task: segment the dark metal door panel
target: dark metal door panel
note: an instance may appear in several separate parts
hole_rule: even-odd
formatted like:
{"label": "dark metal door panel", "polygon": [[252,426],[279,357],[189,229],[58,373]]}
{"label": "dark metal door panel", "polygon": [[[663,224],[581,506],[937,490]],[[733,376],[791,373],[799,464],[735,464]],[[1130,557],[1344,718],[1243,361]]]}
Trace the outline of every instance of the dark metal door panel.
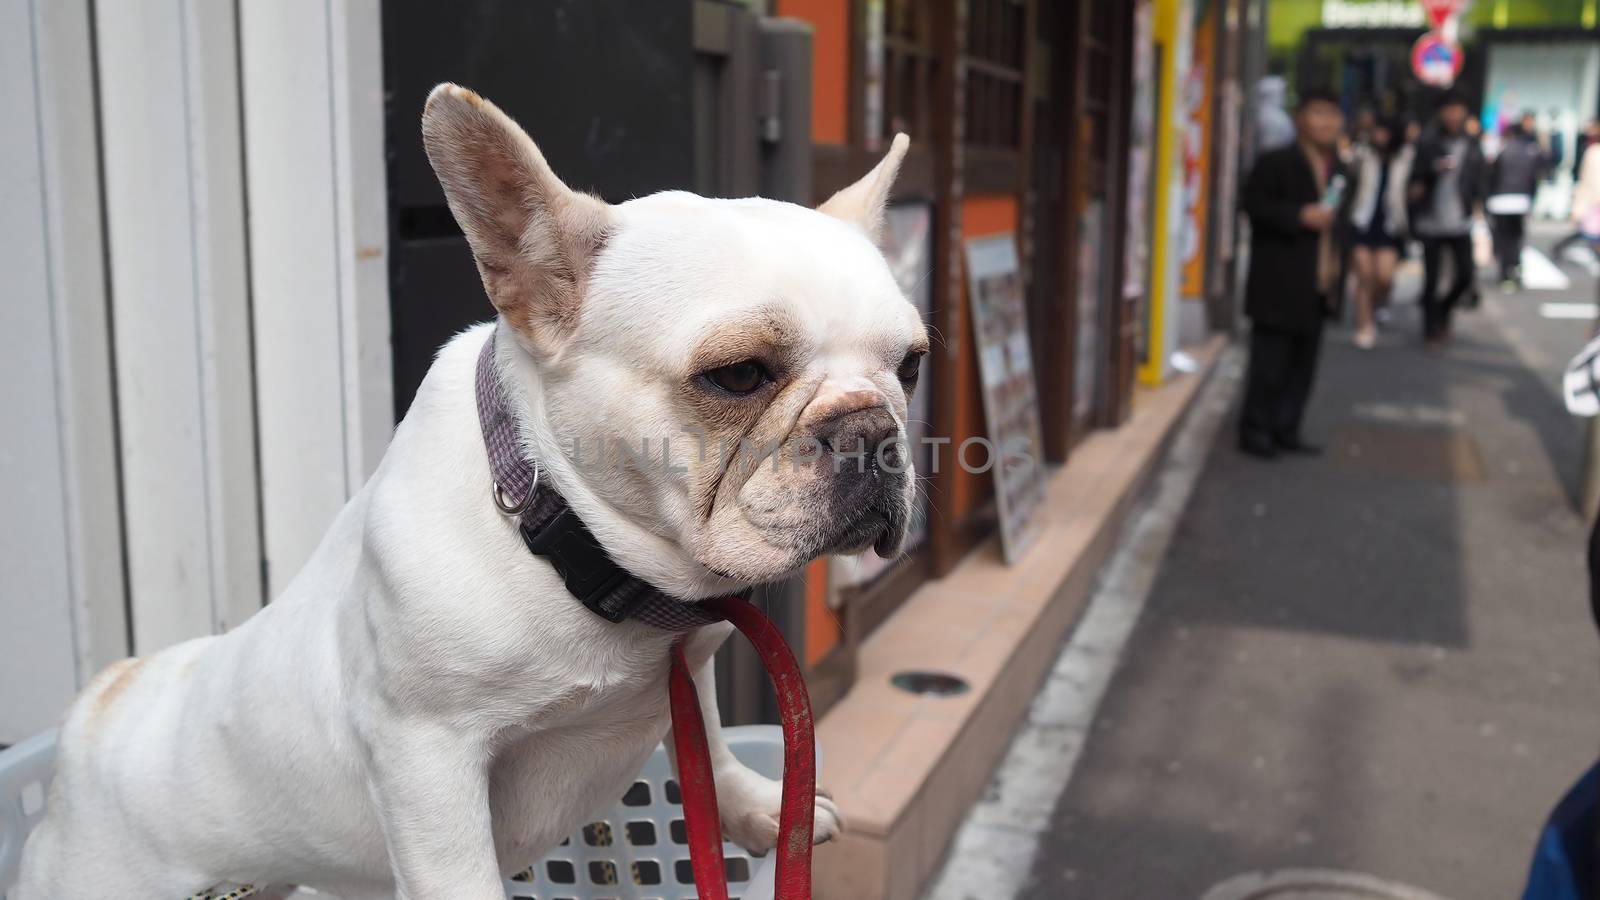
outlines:
{"label": "dark metal door panel", "polygon": [[447,4],[417,0],[389,0],[382,6],[390,197],[391,304],[396,418],[402,417],[439,346],[462,328],[493,316],[459,230],[448,211],[420,142],[420,111],[429,90],[441,80],[461,83],[491,99],[526,129],[564,182],[616,202],[662,190],[694,188],[692,4],[647,0],[477,0]]}

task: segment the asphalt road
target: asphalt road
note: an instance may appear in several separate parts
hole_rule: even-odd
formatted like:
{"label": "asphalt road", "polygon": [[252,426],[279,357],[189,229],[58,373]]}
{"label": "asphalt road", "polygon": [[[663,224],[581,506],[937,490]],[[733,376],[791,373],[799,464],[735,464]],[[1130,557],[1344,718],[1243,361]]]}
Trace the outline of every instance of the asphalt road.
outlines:
{"label": "asphalt road", "polygon": [[1414,304],[1401,300],[1394,325],[1372,352],[1355,349],[1345,329],[1329,331],[1307,431],[1328,448],[1323,457],[1259,463],[1234,451],[1231,420],[1219,430],[1120,663],[1036,858],[1025,898],[1187,900],[1240,873],[1301,866],[1362,872],[1427,889],[1449,900],[1501,900],[1519,895],[1537,829],[1558,795],[1600,752],[1600,642],[1588,617],[1583,550],[1586,529],[1575,509],[1582,430],[1559,404],[1559,370],[1590,332],[1591,321],[1548,317],[1544,304],[1594,302],[1596,282],[1579,267],[1567,265],[1567,289],[1503,294],[1486,282],[1484,307],[1459,317],[1454,346],[1440,358],[1420,352]]}

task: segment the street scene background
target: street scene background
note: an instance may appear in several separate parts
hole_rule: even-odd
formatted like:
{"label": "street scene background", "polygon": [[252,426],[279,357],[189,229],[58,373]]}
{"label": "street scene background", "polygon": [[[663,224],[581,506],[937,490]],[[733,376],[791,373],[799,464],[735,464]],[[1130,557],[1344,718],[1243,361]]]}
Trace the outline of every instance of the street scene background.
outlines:
{"label": "street scene background", "polygon": [[[279,599],[381,463],[444,342],[498,315],[421,141],[422,105],[439,82],[463,84],[519,122],[564,184],[616,206],[666,190],[819,207],[909,139],[873,241],[931,338],[902,421],[919,477],[904,554],[825,555],[749,594],[796,653],[814,711],[821,781],[849,827],[814,853],[817,900],[1340,900],[1568,900],[1597,896],[1596,780],[1579,781],[1600,756],[1600,654],[1586,557],[1600,500],[1593,339],[1600,299],[1600,0],[326,0],[0,0],[0,473],[0,895],[11,887],[22,833],[39,821],[61,716],[106,668],[236,628]],[[722,722],[744,741],[775,741],[778,700],[754,651],[734,640],[714,666]],[[704,894],[662,855],[677,844],[633,842],[625,808],[603,830],[677,883],[650,884],[623,865],[587,888],[648,900]],[[1002,465],[974,465],[960,447],[1024,450]],[[526,871],[579,878],[567,861],[529,858]]]}

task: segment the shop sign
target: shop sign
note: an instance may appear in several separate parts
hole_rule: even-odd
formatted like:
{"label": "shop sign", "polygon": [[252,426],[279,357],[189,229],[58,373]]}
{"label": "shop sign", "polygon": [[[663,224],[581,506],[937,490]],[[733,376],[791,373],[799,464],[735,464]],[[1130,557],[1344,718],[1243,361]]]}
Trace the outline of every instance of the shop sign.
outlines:
{"label": "shop sign", "polygon": [[1422,7],[1414,0],[1323,0],[1322,6],[1321,23],[1324,28],[1421,28],[1427,24],[1427,17]]}
{"label": "shop sign", "polygon": [[955,463],[969,473],[994,470],[1004,560],[1015,563],[1038,534],[1039,516],[1044,496],[1042,442],[1039,410],[1015,236],[1008,234],[966,241],[966,268],[988,440],[969,439],[954,448]]}
{"label": "shop sign", "polygon": [[1181,233],[1178,248],[1182,271],[1181,292],[1184,297],[1200,297],[1204,295],[1209,218],[1208,177],[1212,161],[1211,144],[1213,137],[1212,116],[1215,82],[1213,65],[1217,18],[1217,6],[1213,5],[1195,31],[1192,61],[1182,95],[1187,126],[1184,135],[1183,217],[1185,226]]}
{"label": "shop sign", "polygon": [[1152,6],[1149,0],[1136,0],[1132,44],[1134,82],[1127,153],[1128,161],[1125,219],[1127,226],[1125,241],[1126,252],[1121,297],[1139,302],[1144,297],[1149,266],[1152,215],[1156,89],[1159,85],[1159,70],[1152,38],[1153,29]]}
{"label": "shop sign", "polygon": [[1426,84],[1437,87],[1449,87],[1462,70],[1465,56],[1460,45],[1435,32],[1428,32],[1414,44],[1411,58],[1413,71],[1419,80]]}

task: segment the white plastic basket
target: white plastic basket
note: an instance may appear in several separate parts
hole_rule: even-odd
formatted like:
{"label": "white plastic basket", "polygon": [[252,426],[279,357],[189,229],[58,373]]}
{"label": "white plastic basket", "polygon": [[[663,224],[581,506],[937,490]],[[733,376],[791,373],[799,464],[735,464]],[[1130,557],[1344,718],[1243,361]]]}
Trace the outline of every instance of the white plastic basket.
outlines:
{"label": "white plastic basket", "polygon": [[[625,797],[602,818],[575,833],[536,864],[505,883],[510,900],[691,900],[696,897],[684,836],[681,804],[664,749],[656,748]],[[30,828],[42,818],[54,755],[54,733],[39,735],[0,753],[0,898],[7,900],[17,878],[22,844]],[[742,726],[724,730],[731,749],[742,762],[770,778],[781,777],[783,754],[782,730],[776,726]],[[772,896],[776,856],[754,859],[732,843],[724,843],[730,897],[745,900],[769,900]]]}

